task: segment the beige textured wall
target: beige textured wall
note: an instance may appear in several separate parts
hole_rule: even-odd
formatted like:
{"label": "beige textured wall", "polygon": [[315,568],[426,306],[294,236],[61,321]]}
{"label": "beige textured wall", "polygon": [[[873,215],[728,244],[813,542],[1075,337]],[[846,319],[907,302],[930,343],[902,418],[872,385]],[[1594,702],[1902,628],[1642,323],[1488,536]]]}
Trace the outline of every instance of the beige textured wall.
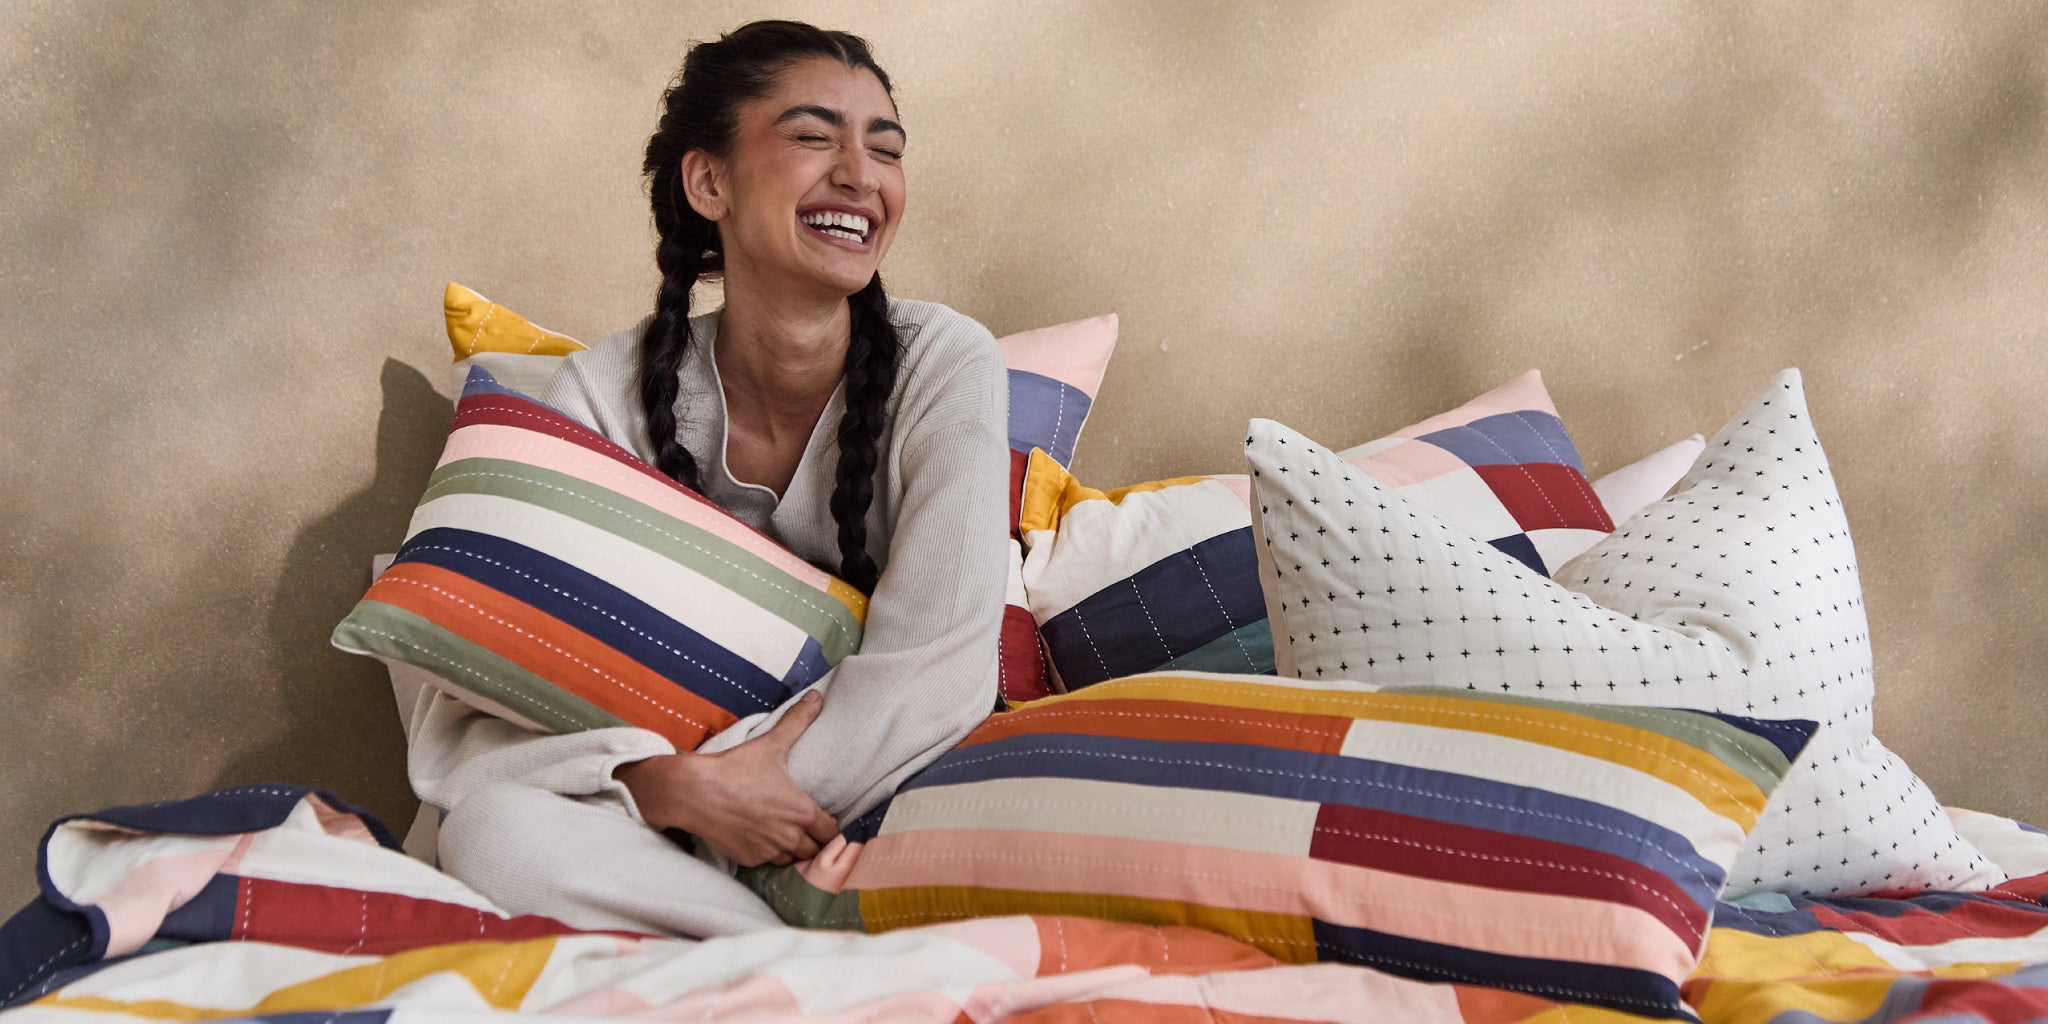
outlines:
{"label": "beige textured wall", "polygon": [[2040,356],[2048,325],[2048,7],[2040,4],[1242,3],[439,3],[0,3],[0,428],[1,898],[26,896],[34,836],[56,814],[269,778],[325,784],[401,822],[412,808],[381,670],[329,650],[324,636],[358,594],[371,553],[394,547],[448,417],[438,294],[458,279],[558,330],[593,339],[640,316],[655,281],[636,165],[660,91],[687,41],[775,12],[864,32],[896,78],[911,144],[911,216],[886,269],[895,292],[951,303],[1001,332],[1116,310],[1125,330],[1076,469],[1097,485],[1235,467],[1244,419],[1267,414],[1338,445],[1369,438],[1539,366],[1596,472],[1721,421],[1783,365],[1801,365],[1857,531],[1877,646],[1880,731],[1949,801],[2048,821],[2048,769],[2035,757],[2048,548],[2037,510],[2048,478]]}

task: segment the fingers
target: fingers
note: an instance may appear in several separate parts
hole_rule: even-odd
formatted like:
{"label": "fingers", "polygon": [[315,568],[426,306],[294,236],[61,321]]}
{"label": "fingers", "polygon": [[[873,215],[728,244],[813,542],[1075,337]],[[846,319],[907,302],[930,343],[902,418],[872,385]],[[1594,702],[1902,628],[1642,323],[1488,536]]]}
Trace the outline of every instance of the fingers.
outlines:
{"label": "fingers", "polygon": [[822,695],[815,689],[804,694],[767,733],[759,737],[759,741],[778,747],[785,752],[789,749],[816,718],[822,709]]}
{"label": "fingers", "polygon": [[821,847],[837,836],[839,832],[838,822],[831,816],[819,808],[805,829],[808,838]]}

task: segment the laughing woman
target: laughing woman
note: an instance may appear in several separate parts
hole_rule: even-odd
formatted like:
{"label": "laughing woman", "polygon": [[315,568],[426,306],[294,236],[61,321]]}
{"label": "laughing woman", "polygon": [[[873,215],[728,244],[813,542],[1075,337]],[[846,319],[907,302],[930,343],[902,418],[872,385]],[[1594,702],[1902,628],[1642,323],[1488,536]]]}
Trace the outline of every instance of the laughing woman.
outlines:
{"label": "laughing woman", "polygon": [[[860,38],[789,22],[757,22],[690,50],[645,156],[662,279],[652,316],[567,361],[544,398],[872,597],[863,646],[798,701],[734,726],[695,752],[678,752],[657,734],[627,727],[542,737],[434,695],[415,714],[409,773],[421,799],[446,811],[439,845],[442,866],[508,911],[549,915],[572,925],[714,935],[776,925],[773,913],[731,877],[731,866],[801,860],[976,725],[993,704],[1005,569],[1007,375],[988,330],[942,305],[888,298],[877,270],[905,214],[904,132],[887,79]],[[692,315],[691,286],[708,274],[724,278],[724,308]]]}

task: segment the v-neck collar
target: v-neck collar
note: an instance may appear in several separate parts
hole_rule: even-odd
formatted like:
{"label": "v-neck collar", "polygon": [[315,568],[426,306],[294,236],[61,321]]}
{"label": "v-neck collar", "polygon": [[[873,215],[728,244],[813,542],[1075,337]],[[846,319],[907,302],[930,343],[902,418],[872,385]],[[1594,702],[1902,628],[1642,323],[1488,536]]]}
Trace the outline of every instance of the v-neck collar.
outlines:
{"label": "v-neck collar", "polygon": [[830,494],[818,495],[816,480],[831,480],[837,467],[824,468],[823,460],[831,458],[836,447],[835,428],[843,415],[845,382],[843,376],[814,423],[787,490],[779,497],[770,486],[738,480],[731,472],[727,454],[730,426],[726,397],[715,356],[719,311],[712,311],[692,318],[692,343],[683,368],[686,379],[679,392],[678,422],[694,424],[708,443],[702,450],[713,457],[699,459],[706,485],[706,496],[755,527],[780,535],[772,526],[783,508],[800,509],[823,506]]}

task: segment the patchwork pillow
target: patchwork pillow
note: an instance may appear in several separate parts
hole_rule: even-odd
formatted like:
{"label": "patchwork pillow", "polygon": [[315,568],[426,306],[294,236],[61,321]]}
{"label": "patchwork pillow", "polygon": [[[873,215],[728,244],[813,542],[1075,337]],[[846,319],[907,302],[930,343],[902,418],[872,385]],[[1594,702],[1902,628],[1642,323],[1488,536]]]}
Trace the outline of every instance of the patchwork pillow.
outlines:
{"label": "patchwork pillow", "polygon": [[[1052,458],[1032,463],[1026,475],[1021,520],[1027,551],[1022,570],[1024,590],[1046,647],[1056,685],[1070,690],[1120,676],[1161,669],[1266,673],[1273,671],[1272,637],[1258,584],[1245,476],[1180,477],[1104,492],[1083,486]],[[1542,572],[1548,572],[1605,536],[1613,524],[1583,473],[1583,464],[1537,372],[1532,370],[1456,409],[1342,453],[1353,465]]]}
{"label": "patchwork pillow", "polygon": [[684,751],[749,714],[774,710],[859,646],[867,601],[858,590],[820,570],[568,416],[499,385],[482,367],[472,369],[446,446],[394,561],[332,634],[338,648],[428,670],[464,699],[515,722],[553,733],[624,724],[651,729]]}
{"label": "patchwork pillow", "polygon": [[1823,896],[1905,889],[1978,890],[2003,879],[1951,825],[1934,797],[1908,767],[1872,735],[1873,678],[1869,639],[1849,527],[1795,371],[1786,371],[1715,437],[1674,494],[1647,507],[1576,562],[1560,586],[1275,422],[1253,420],[1247,441],[1261,533],[1260,562],[1281,674],[1320,679],[1351,678],[1389,685],[1423,684],[1513,695],[1814,719],[1822,723],[1802,765],[1787,779],[1733,870],[1732,892],[1771,890]]}
{"label": "patchwork pillow", "polygon": [[849,828],[814,861],[741,874],[792,925],[876,931],[969,917],[1036,912],[1205,928],[1245,941],[1286,962],[1354,962],[1412,978],[1486,985],[1661,1017],[1686,1017],[1678,987],[1697,960],[1727,865],[1813,729],[1813,722],[1774,722],[1672,709],[1594,707],[1477,692],[1206,674],[1161,674],[1114,680],[995,716]]}
{"label": "patchwork pillow", "polygon": [[[1021,332],[997,339],[1008,369],[1011,461],[1012,571],[1000,645],[1000,688],[1007,700],[1028,700],[1050,693],[1050,682],[1036,624],[1024,602],[1020,571],[1022,554],[1016,538],[1017,505],[1024,467],[1033,448],[1051,452],[1061,466],[1069,463],[1117,339],[1118,317],[1107,314],[1083,320]],[[488,368],[501,386],[528,395],[540,395],[562,357],[586,347],[573,339],[546,330],[468,288],[450,282],[444,296],[447,332],[455,357],[455,393],[462,393],[472,365]]]}

